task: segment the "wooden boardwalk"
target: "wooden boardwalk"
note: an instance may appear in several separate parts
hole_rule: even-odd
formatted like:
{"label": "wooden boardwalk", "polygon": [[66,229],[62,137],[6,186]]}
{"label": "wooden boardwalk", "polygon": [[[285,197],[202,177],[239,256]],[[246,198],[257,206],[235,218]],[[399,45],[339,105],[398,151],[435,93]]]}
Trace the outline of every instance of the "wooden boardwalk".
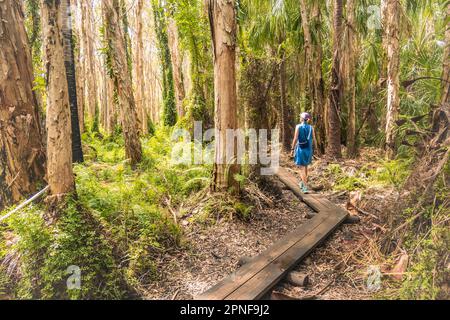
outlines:
{"label": "wooden boardwalk", "polygon": [[289,271],[303,259],[347,218],[348,212],[319,195],[301,193],[297,180],[294,176],[285,169],[280,168],[277,175],[280,180],[317,213],[313,218],[304,223],[291,233],[282,238],[261,254],[256,257],[229,276],[202,294],[196,297],[196,300],[254,300],[262,298],[270,289],[286,276]]}

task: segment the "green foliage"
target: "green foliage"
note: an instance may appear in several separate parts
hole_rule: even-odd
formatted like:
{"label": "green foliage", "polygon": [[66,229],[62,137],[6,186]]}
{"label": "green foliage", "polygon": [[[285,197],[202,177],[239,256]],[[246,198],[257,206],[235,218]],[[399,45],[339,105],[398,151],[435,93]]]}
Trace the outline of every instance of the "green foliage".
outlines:
{"label": "green foliage", "polygon": [[212,123],[210,115],[213,113],[213,94],[214,90],[213,85],[213,69],[209,23],[201,0],[167,0],[168,14],[175,20],[178,30],[180,42],[181,50],[186,50],[189,54],[191,62],[189,71],[192,82],[192,89],[187,95],[185,106],[187,112],[186,121],[194,120],[199,121],[203,121],[207,125]]}
{"label": "green foliage", "polygon": [[333,189],[339,191],[345,190],[350,191],[358,190],[367,188],[371,186],[390,186],[396,188],[400,188],[403,184],[410,173],[410,167],[412,162],[410,158],[399,158],[399,159],[387,161],[388,160],[382,160],[376,163],[369,164],[359,169],[356,169],[344,171],[339,164],[329,164],[324,175],[334,181]]}
{"label": "green foliage", "polygon": [[172,150],[174,144],[170,138],[172,129],[162,127],[157,129],[153,136],[145,138],[142,143],[143,153],[143,159],[137,170],[132,171],[126,162],[123,150],[123,138],[119,136],[106,138],[102,140],[86,135],[83,139],[88,146],[86,156],[89,161],[85,164],[76,166],[75,170],[77,177],[77,189],[80,201],[93,212],[111,233],[121,252],[128,257],[125,272],[128,283],[134,286],[139,282],[149,282],[157,277],[155,261],[155,257],[168,248],[179,245],[181,234],[179,227],[175,225],[167,204],[175,208],[185,201],[194,193],[209,185],[210,168],[205,166],[195,166],[177,165],[171,163]]}
{"label": "green foliage", "polygon": [[[2,241],[0,259],[5,262],[5,258],[15,256],[20,257],[18,266],[19,276],[10,282],[17,281],[12,293],[14,297],[22,299],[93,299],[114,299],[121,298],[125,295],[123,279],[117,266],[111,247],[103,233],[102,228],[89,212],[82,207],[75,200],[68,198],[66,206],[58,211],[59,217],[55,224],[48,225],[44,217],[45,213],[39,206],[29,207],[20,215],[12,216],[8,222],[8,232],[15,235],[17,241],[7,245]],[[66,272],[69,266],[78,266],[81,270],[81,284],[80,289],[68,289],[66,282],[70,275]]]}
{"label": "green foliage", "polygon": [[[448,267],[450,240],[450,235],[448,222],[449,212],[449,203],[448,196],[450,189],[445,181],[447,174],[447,179],[450,172],[450,165],[448,165],[444,176],[438,180],[436,187],[436,196],[433,203],[424,208],[420,218],[412,223],[406,235],[405,248],[410,254],[411,259],[408,269],[406,279],[402,282],[397,294],[402,299],[416,299],[420,300],[427,299],[448,299],[448,280],[450,276],[450,271]],[[404,214],[406,219],[411,218],[411,210],[405,210]]]}
{"label": "green foliage", "polygon": [[[154,135],[143,140],[143,160],[134,172],[125,161],[123,136],[119,135],[103,138],[97,133],[84,133],[83,138],[86,151],[86,163],[75,165],[77,200],[70,199],[55,224],[47,225],[43,206],[32,206],[7,220],[6,228],[0,225],[0,261],[8,261],[9,257],[20,257],[20,276],[6,276],[4,270],[0,267],[0,295],[4,291],[16,298],[112,299],[125,297],[132,294],[131,288],[136,289],[158,278],[156,259],[168,249],[179,246],[181,239],[181,230],[174,222],[172,213],[168,207],[177,208],[194,194],[209,185],[211,168],[203,165],[193,166],[170,163],[174,144],[170,138],[172,129],[162,127],[157,129]],[[66,271],[70,265],[80,266],[81,270],[81,290],[67,290],[66,281],[69,276]],[[236,210],[244,217],[249,214],[245,207],[239,205]],[[7,234],[18,240],[11,245],[6,239]]]}

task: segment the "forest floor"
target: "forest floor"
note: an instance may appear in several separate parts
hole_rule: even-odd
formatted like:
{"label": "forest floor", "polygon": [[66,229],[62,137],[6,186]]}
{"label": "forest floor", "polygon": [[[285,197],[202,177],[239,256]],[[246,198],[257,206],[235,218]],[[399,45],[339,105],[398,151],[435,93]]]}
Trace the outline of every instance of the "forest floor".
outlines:
{"label": "forest floor", "polygon": [[[386,226],[381,223],[386,215],[386,207],[398,197],[394,187],[379,186],[372,181],[365,183],[367,172],[377,172],[380,176],[383,170],[377,160],[381,158],[378,150],[369,149],[361,151],[362,156],[354,160],[344,160],[338,163],[329,163],[325,160],[317,159],[311,167],[311,186],[330,200],[360,217],[360,224],[344,224],[307,258],[294,269],[309,274],[310,284],[304,288],[293,287],[283,282],[273,290],[298,299],[366,299],[374,297],[374,293],[369,291],[367,285],[367,271],[370,265],[380,265],[383,270],[390,268],[379,251],[376,242],[381,233],[386,232]],[[237,269],[239,257],[257,255],[308,219],[307,214],[312,211],[274,177],[270,177],[267,182],[269,185],[263,193],[272,200],[254,211],[248,220],[219,218],[213,223],[199,223],[191,219],[182,219],[180,223],[183,227],[184,241],[182,247],[165,253],[157,263],[159,279],[145,288],[143,296],[147,299],[190,299],[206,290]],[[282,165],[296,172],[290,160],[284,156]],[[198,214],[202,210],[197,208],[192,215]],[[340,191],[340,186],[347,190]]]}

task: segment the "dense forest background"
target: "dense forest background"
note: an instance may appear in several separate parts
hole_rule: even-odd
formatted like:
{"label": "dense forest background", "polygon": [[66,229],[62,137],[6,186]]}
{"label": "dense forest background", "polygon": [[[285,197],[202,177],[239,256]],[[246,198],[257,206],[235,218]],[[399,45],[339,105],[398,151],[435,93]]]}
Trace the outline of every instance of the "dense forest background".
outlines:
{"label": "dense forest background", "polygon": [[[376,242],[380,257],[387,261],[400,252],[410,252],[408,275],[381,297],[426,299],[448,297],[449,149],[448,119],[450,110],[450,3],[446,0],[206,0],[60,0],[5,0],[0,2],[0,211],[0,269],[0,298],[144,298],[148,284],[159,280],[160,257],[185,246],[183,217],[195,218],[189,223],[212,224],[219,216],[248,221],[264,195],[269,178],[259,176],[259,167],[247,163],[173,164],[171,160],[174,144],[172,133],[180,127],[194,133],[194,121],[202,121],[202,128],[280,129],[281,148],[288,152],[301,111],[311,112],[315,129],[315,157],[328,162],[326,172],[334,182],[333,190],[362,191],[376,183],[388,193],[398,192],[398,198],[385,204],[387,213]],[[374,151],[376,168],[346,175],[338,166],[345,161],[358,161]],[[82,267],[82,288],[66,288],[67,268],[72,265]],[[11,209],[46,187],[46,197],[9,216]],[[217,143],[214,158],[219,159],[226,151]],[[208,146],[192,142],[191,148],[207,152]]]}

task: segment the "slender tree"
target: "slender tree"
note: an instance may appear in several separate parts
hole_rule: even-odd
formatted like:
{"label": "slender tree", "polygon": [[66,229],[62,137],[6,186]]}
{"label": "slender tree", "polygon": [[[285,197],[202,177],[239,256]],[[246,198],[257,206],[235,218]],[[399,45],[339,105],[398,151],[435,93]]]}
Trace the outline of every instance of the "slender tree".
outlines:
{"label": "slender tree", "polygon": [[132,167],[141,161],[142,155],[142,150],[137,129],[137,123],[136,106],[132,88],[130,71],[128,67],[127,52],[124,31],[120,18],[120,12],[121,12],[119,0],[106,0],[102,2],[102,8],[104,20],[104,29],[106,44],[106,53],[108,66],[109,76],[113,80],[115,93],[117,97],[118,105],[124,138],[126,155],[130,159]]}
{"label": "slender tree", "polygon": [[77,84],[75,70],[74,50],[72,32],[72,24],[71,17],[72,13],[70,0],[64,0],[67,10],[65,15],[66,19],[63,24],[64,46],[64,59],[69,93],[69,97],[71,116],[72,142],[72,153],[74,162],[83,162],[83,157],[79,119],[77,96]]}
{"label": "slender tree", "polygon": [[280,109],[279,126],[281,130],[281,139],[282,145],[285,150],[290,150],[292,141],[292,132],[293,130],[292,125],[294,121],[293,117],[293,113],[288,103],[287,98],[287,76],[285,56],[284,51],[281,55],[281,61],[279,65],[278,72],[279,87],[280,97]]}
{"label": "slender tree", "polygon": [[328,109],[328,138],[327,155],[334,158],[341,158],[341,134],[340,115],[342,95],[342,79],[340,67],[342,54],[341,53],[342,26],[343,16],[343,0],[334,0],[333,19],[333,58],[331,74],[331,79],[329,100]]}
{"label": "slender tree", "polygon": [[315,25],[321,25],[320,4],[316,1],[311,4],[311,9],[309,9],[306,0],[300,0],[300,10],[302,27],[304,36],[305,49],[305,56],[306,54],[310,94],[312,103],[312,110],[315,126],[315,139],[314,139],[318,153],[324,153],[326,136],[325,128],[324,83],[322,73],[322,51],[320,35],[320,31],[314,29],[316,36],[315,42],[314,40],[313,42],[312,31],[310,27],[311,22]]}
{"label": "slender tree", "polygon": [[4,70],[0,74],[0,210],[3,206],[17,201],[35,191],[39,183],[43,181],[45,170],[45,154],[42,143],[42,135],[40,125],[38,106],[33,90],[33,74],[30,49],[24,25],[22,8],[19,2],[12,0],[0,1],[0,70]]}
{"label": "slender tree", "polygon": [[168,43],[170,51],[171,57],[171,61],[173,72],[173,77],[175,93],[175,98],[178,118],[184,117],[184,112],[183,101],[185,97],[185,93],[183,80],[182,67],[182,53],[180,52],[180,48],[178,38],[178,29],[175,20],[169,16],[167,29],[168,33]]}
{"label": "slender tree", "polygon": [[136,31],[135,50],[134,49],[135,57],[135,79],[134,79],[136,86],[136,108],[139,121],[140,119],[141,126],[140,130],[144,133],[148,132],[147,123],[147,118],[148,118],[145,106],[145,88],[144,65],[144,57],[143,34],[143,18],[142,20],[144,1],[142,0],[138,0],[136,5],[135,18],[135,27]]}
{"label": "slender tree", "polygon": [[346,101],[348,108],[347,141],[347,155],[351,158],[356,157],[356,55],[356,30],[355,7],[355,0],[347,0],[346,6],[347,18],[346,38],[347,42],[346,54],[347,58],[346,94]]}
{"label": "slender tree", "polygon": [[398,118],[400,102],[399,94],[400,86],[399,72],[400,66],[400,53],[399,40],[400,34],[399,30],[400,10],[400,5],[399,0],[387,0],[386,18],[387,36],[386,40],[388,65],[387,68],[387,103],[386,126],[385,131],[386,139],[385,144],[386,154],[388,158],[393,158],[396,153],[396,147],[395,143],[396,133],[396,125],[395,123]]}
{"label": "slender tree", "polygon": [[75,188],[74,178],[72,166],[72,145],[70,108],[69,93],[65,63],[65,53],[64,46],[65,36],[64,32],[68,17],[68,12],[67,1],[51,0],[41,0],[44,46],[47,70],[47,116],[46,120],[47,132],[47,177],[50,188],[50,193],[56,201],[62,200],[66,194],[73,192]]}
{"label": "slender tree", "polygon": [[84,70],[85,72],[84,76],[85,80],[87,93],[86,100],[88,118],[93,124],[99,119],[96,119],[98,115],[97,94],[97,82],[95,69],[94,46],[93,16],[92,9],[93,2],[90,0],[81,0],[82,24],[82,29],[83,57],[85,66]]}
{"label": "slender tree", "polygon": [[450,109],[450,3],[447,4],[446,21],[447,21],[445,35],[445,46],[443,60],[442,84],[441,99],[441,103],[443,107],[447,107],[447,109]]}
{"label": "slender tree", "polygon": [[165,125],[172,126],[176,123],[177,117],[175,97],[175,91],[173,77],[173,69],[172,67],[170,50],[168,40],[167,25],[167,21],[164,7],[159,0],[152,0],[152,6],[155,24],[156,33],[160,59],[161,63],[162,77],[163,103],[163,120]]}
{"label": "slender tree", "polygon": [[218,134],[215,138],[215,157],[212,186],[213,191],[228,191],[231,187],[234,192],[239,192],[239,184],[234,175],[239,172],[240,168],[236,160],[236,143],[231,143],[237,141],[227,141],[227,130],[234,130],[238,128],[237,115],[236,74],[235,68],[236,54],[236,28],[235,4],[234,0],[208,0],[208,13],[212,38],[214,65],[215,112],[215,127]]}

